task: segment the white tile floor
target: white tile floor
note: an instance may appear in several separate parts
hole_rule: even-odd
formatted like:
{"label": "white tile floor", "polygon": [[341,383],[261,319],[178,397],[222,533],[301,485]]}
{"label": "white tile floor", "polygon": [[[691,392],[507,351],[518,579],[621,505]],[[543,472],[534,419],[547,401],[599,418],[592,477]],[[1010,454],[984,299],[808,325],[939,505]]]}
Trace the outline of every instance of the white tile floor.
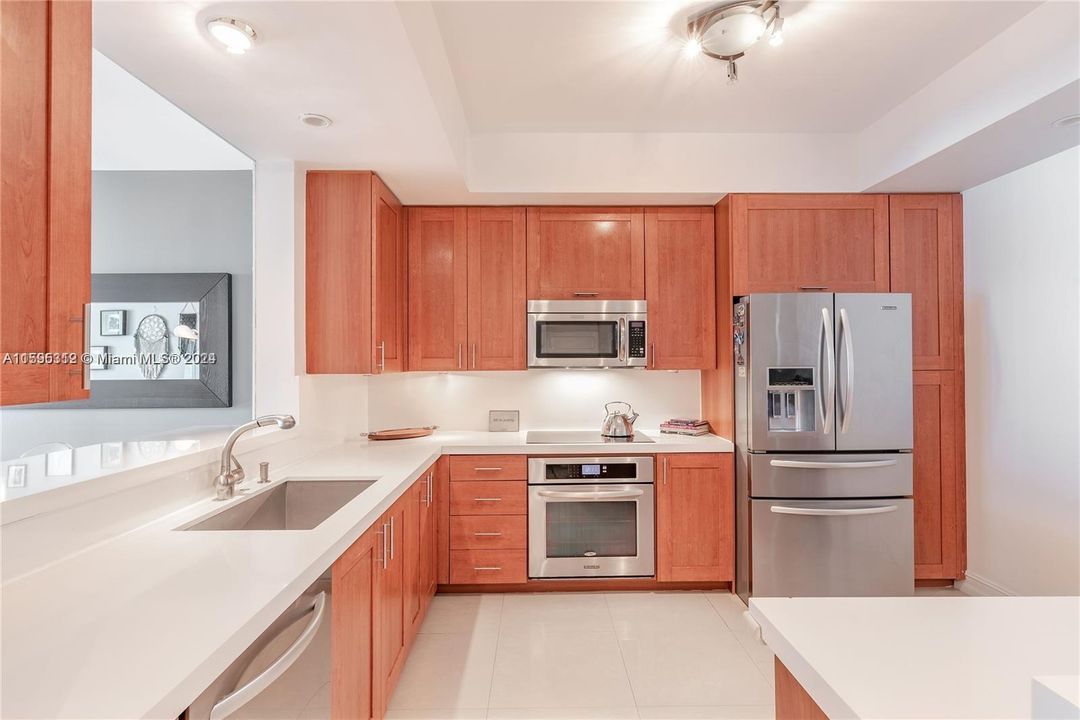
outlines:
{"label": "white tile floor", "polygon": [[626,719],[756,719],[773,717],[772,656],[745,617],[743,605],[729,593],[675,592],[667,593],[558,593],[436,596],[390,703],[389,719],[438,720],[496,720],[529,719],[559,720]]}

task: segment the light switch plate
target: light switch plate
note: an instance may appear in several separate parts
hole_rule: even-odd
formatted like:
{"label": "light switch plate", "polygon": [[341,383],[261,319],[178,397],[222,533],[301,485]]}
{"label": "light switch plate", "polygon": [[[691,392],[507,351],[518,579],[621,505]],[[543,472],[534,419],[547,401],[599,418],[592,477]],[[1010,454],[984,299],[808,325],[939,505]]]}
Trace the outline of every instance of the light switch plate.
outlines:
{"label": "light switch plate", "polygon": [[518,410],[491,410],[489,413],[489,431],[494,432],[517,432],[519,429],[519,416],[520,414]]}

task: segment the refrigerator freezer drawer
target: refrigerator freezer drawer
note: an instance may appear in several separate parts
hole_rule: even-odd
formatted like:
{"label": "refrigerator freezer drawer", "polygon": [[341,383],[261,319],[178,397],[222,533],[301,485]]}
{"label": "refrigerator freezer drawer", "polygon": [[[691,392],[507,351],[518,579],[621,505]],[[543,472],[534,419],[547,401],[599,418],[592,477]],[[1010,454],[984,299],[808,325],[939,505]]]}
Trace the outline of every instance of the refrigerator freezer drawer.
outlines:
{"label": "refrigerator freezer drawer", "polygon": [[750,496],[756,498],[847,498],[912,496],[913,476],[912,454],[908,453],[876,453],[872,454],[753,454],[749,455],[750,473]]}
{"label": "refrigerator freezer drawer", "polygon": [[911,499],[823,501],[752,500],[752,557],[751,594],[758,597],[869,596],[903,596],[912,594],[914,582],[913,537],[913,505]]}

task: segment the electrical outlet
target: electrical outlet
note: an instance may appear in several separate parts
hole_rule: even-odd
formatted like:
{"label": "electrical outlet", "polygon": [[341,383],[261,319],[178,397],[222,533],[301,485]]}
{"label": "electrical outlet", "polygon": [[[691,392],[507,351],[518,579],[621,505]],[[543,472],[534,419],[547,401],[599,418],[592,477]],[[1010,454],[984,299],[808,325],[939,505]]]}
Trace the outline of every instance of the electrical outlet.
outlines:
{"label": "electrical outlet", "polygon": [[489,413],[489,431],[494,432],[517,432],[519,429],[519,410],[491,410]]}
{"label": "electrical outlet", "polygon": [[26,486],[27,476],[27,465],[23,464],[17,465],[9,465],[7,475],[7,486],[11,488],[22,488]]}

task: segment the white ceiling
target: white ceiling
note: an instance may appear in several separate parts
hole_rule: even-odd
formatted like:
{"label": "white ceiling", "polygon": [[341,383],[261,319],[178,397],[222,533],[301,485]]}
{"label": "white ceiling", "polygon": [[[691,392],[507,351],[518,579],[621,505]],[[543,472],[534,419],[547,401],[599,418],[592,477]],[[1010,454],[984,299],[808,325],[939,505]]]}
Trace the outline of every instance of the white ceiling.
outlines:
{"label": "white ceiling", "polygon": [[[1080,78],[1076,62],[1060,62],[1080,52],[1078,2],[1001,2],[990,0],[915,2],[784,2],[786,43],[777,49],[761,42],[740,63],[740,84],[727,86],[722,63],[682,55],[678,30],[691,8],[681,0],[590,2],[383,2],[272,0],[241,2],[96,0],[94,47],[256,161],[291,159],[305,167],[376,169],[406,203],[503,202],[703,202],[730,191],[859,191],[885,180]],[[260,40],[247,56],[230,56],[206,37],[205,21],[219,15],[236,15],[256,27]],[[335,124],[322,130],[305,127],[296,118],[305,111],[330,115]],[[936,189],[955,189],[969,177],[942,173]],[[978,88],[977,94],[948,91],[950,87]]]}
{"label": "white ceiling", "polygon": [[859,131],[1035,7],[1031,2],[818,2],[783,2],[785,44],[776,48],[760,42],[739,63],[740,83],[729,87],[724,64],[704,56],[688,58],[682,50],[686,19],[692,8],[686,2],[442,2],[434,5],[446,52],[470,128],[477,132],[846,132]]}

